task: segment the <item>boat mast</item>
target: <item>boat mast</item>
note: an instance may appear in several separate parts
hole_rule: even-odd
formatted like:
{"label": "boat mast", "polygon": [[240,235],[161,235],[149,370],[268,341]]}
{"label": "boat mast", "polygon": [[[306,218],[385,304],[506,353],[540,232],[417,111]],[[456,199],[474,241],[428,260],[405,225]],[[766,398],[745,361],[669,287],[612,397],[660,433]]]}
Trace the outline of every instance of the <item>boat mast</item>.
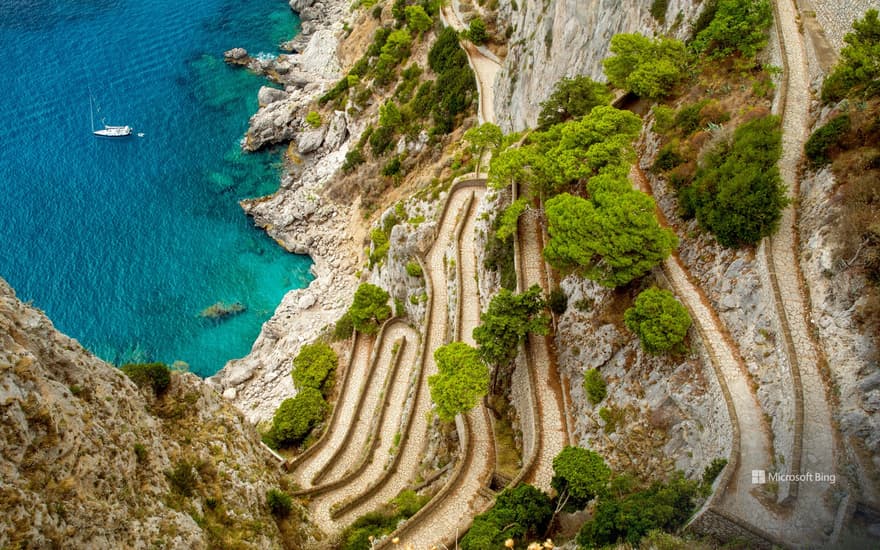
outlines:
{"label": "boat mast", "polygon": [[90,112],[91,128],[93,134],[95,131],[94,123],[93,106],[93,99],[90,91]]}

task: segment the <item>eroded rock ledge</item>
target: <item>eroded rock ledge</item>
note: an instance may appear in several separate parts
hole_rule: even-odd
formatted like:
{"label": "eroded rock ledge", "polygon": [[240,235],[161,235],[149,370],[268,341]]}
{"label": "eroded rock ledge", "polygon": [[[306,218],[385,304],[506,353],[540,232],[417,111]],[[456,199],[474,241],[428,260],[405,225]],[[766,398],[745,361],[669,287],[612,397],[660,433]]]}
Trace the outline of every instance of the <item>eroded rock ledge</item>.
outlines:
{"label": "eroded rock ledge", "polygon": [[252,118],[243,145],[244,149],[253,151],[271,144],[291,142],[286,155],[286,165],[279,190],[271,196],[241,201],[242,208],[283,247],[292,253],[309,254],[315,262],[312,270],[316,278],[307,288],[289,292],[265,325],[247,357],[231,361],[208,381],[230,399],[254,422],[270,418],[282,400],[295,394],[290,375],[290,361],[302,345],[312,340],[341,315],[350,303],[356,286],[355,271],[360,264],[359,247],[349,227],[356,205],[335,204],[324,197],[322,192],[343,162],[351,141],[359,137],[364,128],[340,110],[316,129],[304,121],[315,99],[335,83],[341,73],[336,51],[347,3],[340,1],[291,0],[291,8],[300,13],[303,23],[303,33],[287,44],[288,49],[300,52],[269,59],[253,58],[235,48],[227,53],[227,61],[242,65],[283,85],[283,89],[264,87],[259,94],[260,108]]}

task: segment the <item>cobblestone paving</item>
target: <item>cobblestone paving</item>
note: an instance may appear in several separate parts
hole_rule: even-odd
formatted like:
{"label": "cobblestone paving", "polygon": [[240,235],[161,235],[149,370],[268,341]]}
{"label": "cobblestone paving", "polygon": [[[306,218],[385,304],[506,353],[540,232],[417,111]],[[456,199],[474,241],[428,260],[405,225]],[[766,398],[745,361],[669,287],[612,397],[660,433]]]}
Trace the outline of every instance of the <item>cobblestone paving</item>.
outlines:
{"label": "cobblestone paving", "polygon": [[[368,409],[365,405],[360,421],[355,424],[355,429],[365,432],[360,438],[361,444],[348,446],[350,450],[338,461],[345,465],[344,470],[349,470],[360,462],[373,417],[385,413],[378,433],[379,441],[365,470],[336,489],[313,498],[310,504],[312,519],[328,533],[337,532],[367,511],[374,509],[384,501],[375,502],[372,498],[336,520],[331,518],[331,508],[347,497],[362,494],[383,475],[389,455],[389,449],[394,445],[410,386],[412,368],[416,363],[418,352],[418,334],[403,323],[397,323],[385,331],[378,363],[391,365],[391,349],[395,343],[404,337],[407,341],[402,351],[400,367],[390,385],[388,399],[380,399],[385,381],[372,384],[365,395],[365,401],[371,401],[374,405]],[[383,412],[380,407],[385,404],[389,405]]]}
{"label": "cobblestone paving", "polygon": [[[796,202],[799,195],[798,169],[808,132],[810,94],[809,85],[810,79],[803,40],[796,21],[797,13],[792,0],[780,0],[775,4],[778,11],[777,23],[785,48],[788,84],[784,98],[783,137],[783,153],[778,166],[794,203],[784,211],[777,233],[764,246],[768,256],[767,266],[775,276],[774,292],[778,316],[784,316],[793,349],[787,349],[790,364],[798,366],[803,397],[803,448],[799,473],[836,474],[834,430],[819,362],[822,356],[813,339],[803,287],[803,280],[796,252]],[[837,487],[826,482],[806,481],[798,484],[798,493],[793,512],[784,523],[784,538],[788,540],[814,543],[823,540],[823,536],[832,532],[835,511],[825,500]],[[779,525],[775,522],[769,523],[767,514],[753,514],[750,519],[770,530]]]}
{"label": "cobblestone paving", "polygon": [[343,442],[347,432],[347,427],[352,423],[358,399],[367,376],[373,339],[366,337],[358,337],[354,353],[345,385],[340,392],[333,415],[328,435],[320,444],[321,448],[297,466],[292,475],[294,482],[304,489],[311,488],[314,476],[325,466],[336,450]]}
{"label": "cobblestone paving", "polygon": [[[567,433],[560,389],[558,372],[552,364],[546,338],[539,336],[530,336],[528,349],[530,353],[531,368],[534,368],[536,387],[532,389],[536,394],[540,413],[538,421],[541,451],[534,471],[530,480],[532,484],[545,491],[549,491],[553,473],[552,460],[560,452],[567,442]],[[529,209],[520,219],[521,273],[524,289],[536,284],[542,287],[547,294],[549,288],[542,252],[543,248],[542,228],[538,214],[535,210]]]}
{"label": "cobblestone paving", "polygon": [[[429,516],[419,518],[397,534],[404,545],[410,544],[417,549],[427,548],[454,538],[457,533],[463,533],[470,525],[474,515],[482,511],[490,502],[481,496],[481,490],[493,472],[495,458],[494,437],[485,408],[481,403],[468,414],[470,429],[467,456],[460,458],[466,462],[458,477],[449,481],[451,488],[431,510]],[[485,188],[473,190],[474,199],[464,224],[458,248],[457,265],[461,266],[462,300],[458,339],[470,345],[475,345],[471,332],[479,323],[480,310],[476,277],[475,232],[475,215],[477,203],[484,196]]]}
{"label": "cobblestone paving", "polygon": [[418,342],[417,333],[401,321],[389,326],[384,335],[376,361],[373,365],[368,384],[364,391],[360,414],[355,418],[337,455],[328,466],[321,483],[334,481],[359,464],[372,435],[371,428],[374,421],[381,413],[385,395],[384,391],[395,363],[392,353],[392,348],[399,344],[403,345],[399,371],[391,382],[389,390],[396,384],[407,385],[410,368],[415,361]]}

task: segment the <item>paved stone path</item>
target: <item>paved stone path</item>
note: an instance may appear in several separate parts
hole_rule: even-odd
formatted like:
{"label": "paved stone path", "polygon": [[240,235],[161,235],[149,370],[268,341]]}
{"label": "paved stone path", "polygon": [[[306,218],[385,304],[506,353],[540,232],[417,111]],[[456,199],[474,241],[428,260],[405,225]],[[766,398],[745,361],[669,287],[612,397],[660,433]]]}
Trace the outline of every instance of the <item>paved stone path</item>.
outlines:
{"label": "paved stone path", "polygon": [[[747,520],[753,515],[765,515],[767,511],[758,499],[751,477],[752,470],[769,470],[772,463],[772,446],[764,413],[755,396],[744,364],[736,348],[702,289],[691,278],[678,255],[674,253],[661,264],[676,296],[688,309],[722,387],[726,386],[736,414],[736,428],[739,438],[738,467],[723,499],[724,508]],[[642,191],[652,195],[650,184],[636,164],[632,169],[631,177]],[[662,225],[669,225],[661,209],[656,208],[655,212]]]}
{"label": "paved stone path", "polygon": [[325,466],[336,450],[342,443],[353,420],[357,403],[367,376],[372,346],[372,338],[359,336],[356,340],[354,353],[343,386],[340,391],[331,419],[327,435],[315,445],[320,446],[311,452],[307,458],[301,461],[295,462],[295,469],[292,473],[293,481],[303,489],[314,487],[312,481],[315,475]]}
{"label": "paved stone path", "polygon": [[[395,533],[404,545],[411,545],[418,550],[454,540],[457,534],[464,533],[469,527],[474,516],[487,508],[491,501],[484,496],[484,489],[491,477],[495,464],[494,436],[486,408],[481,401],[467,416],[467,421],[457,424],[467,430],[467,446],[461,459],[465,462],[460,469],[455,470],[459,475],[453,477],[424,512]],[[456,265],[461,282],[460,318],[455,338],[470,345],[475,345],[472,335],[473,329],[479,325],[479,292],[476,279],[475,230],[475,215],[477,203],[485,193],[485,188],[473,189],[473,199],[463,225],[457,251]]]}
{"label": "paved stone path", "polygon": [[402,322],[398,322],[385,332],[377,362],[392,365],[391,351],[395,343],[405,339],[397,371],[385,388],[385,380],[370,386],[364,395],[365,405],[368,400],[374,405],[370,408],[364,407],[362,416],[354,425],[355,430],[364,431],[363,435],[356,436],[361,442],[360,446],[350,445],[349,451],[336,459],[344,465],[343,470],[349,470],[361,463],[374,418],[378,416],[381,423],[377,432],[378,442],[363,471],[354,476],[340,476],[336,479],[346,481],[335,489],[312,498],[310,506],[312,520],[328,533],[338,532],[359,516],[396,496],[396,493],[384,501],[376,502],[372,499],[364,502],[339,518],[331,518],[331,508],[347,497],[362,494],[384,475],[390,449],[394,446],[409,390],[413,367],[416,363],[418,352],[418,334]]}
{"label": "paved stone path", "polygon": [[[679,297],[688,307],[714,362],[718,366],[729,389],[738,418],[741,446],[738,471],[720,502],[724,509],[750,524],[778,538],[799,546],[816,547],[826,544],[833,530],[836,511],[832,503],[835,485],[809,478],[794,485],[780,484],[788,506],[765,505],[756,499],[760,487],[752,484],[751,471],[769,469],[770,459],[766,429],[754,429],[763,425],[762,412],[750,389],[742,368],[728,357],[726,335],[718,330],[717,317],[699,288],[691,284],[682,263],[674,255],[663,264]],[[813,339],[809,323],[809,312],[797,256],[796,203],[784,211],[778,232],[762,244],[783,336],[785,350],[791,367],[795,397],[802,396],[802,409],[795,414],[795,441],[802,437],[802,451],[793,450],[794,456],[786,457],[793,474],[833,474],[840,481],[835,454],[836,444],[826,390],[820,370],[821,350]],[[780,0],[774,3],[780,43],[785,63],[786,80],[777,110],[783,117],[783,152],[779,167],[791,198],[796,201],[799,193],[798,167],[807,135],[810,97],[808,69],[802,36],[798,29],[796,8],[791,0]],[[802,418],[802,426],[798,425],[798,417]]]}
{"label": "paved stone path", "polygon": [[[567,443],[566,417],[564,411],[559,375],[550,355],[547,338],[535,335],[530,335],[526,349],[529,354],[530,367],[534,370],[536,387],[533,388],[538,401],[539,453],[537,462],[527,481],[545,491],[549,491],[553,473],[552,460],[563,448]],[[520,266],[523,291],[536,284],[542,287],[546,294],[550,291],[542,252],[544,247],[542,227],[539,212],[529,208],[522,216],[519,223]]]}
{"label": "paved stone path", "polygon": [[[477,83],[479,99],[478,112],[478,119],[480,123],[495,122],[494,101],[493,89],[496,76],[501,67],[499,59],[485,48],[475,45],[468,41],[462,40],[461,44],[468,55],[469,64],[474,72]],[[445,24],[459,31],[463,31],[467,28],[462,19],[459,12],[457,2],[454,2],[452,7],[445,5],[441,7],[441,18]]]}
{"label": "paved stone path", "polygon": [[[802,394],[802,453],[791,458],[792,467],[800,469],[791,473],[816,473],[835,474],[837,470],[835,433],[820,367],[823,356],[822,351],[813,340],[809,309],[804,291],[804,284],[797,253],[797,199],[799,195],[798,167],[808,133],[810,95],[808,70],[803,38],[797,23],[798,14],[792,0],[778,0],[775,4],[779,37],[782,43],[787,83],[778,110],[782,113],[783,143],[779,169],[793,203],[783,213],[779,229],[763,246],[770,272],[776,307],[786,339],[785,349],[791,366],[794,386],[799,386]],[[785,523],[785,539],[816,543],[832,532],[835,512],[826,499],[838,487],[824,482],[807,481],[796,484],[792,496],[796,498],[792,514]],[[766,515],[754,521],[767,520]],[[772,523],[764,528],[771,531]],[[801,428],[795,425],[796,435]]]}
{"label": "paved stone path", "polygon": [[[330,482],[340,478],[360,462],[370,440],[373,436],[372,427],[375,420],[382,412],[386,389],[393,391],[394,387],[399,384],[407,387],[411,367],[415,362],[418,343],[418,333],[401,321],[396,321],[385,330],[376,360],[372,365],[369,381],[364,391],[359,413],[351,425],[341,446],[325,468],[321,482]],[[398,363],[392,353],[394,346],[398,346],[403,355]],[[389,420],[399,422],[400,412],[390,416]],[[391,368],[399,364],[398,373]],[[380,463],[383,456],[379,455]]]}

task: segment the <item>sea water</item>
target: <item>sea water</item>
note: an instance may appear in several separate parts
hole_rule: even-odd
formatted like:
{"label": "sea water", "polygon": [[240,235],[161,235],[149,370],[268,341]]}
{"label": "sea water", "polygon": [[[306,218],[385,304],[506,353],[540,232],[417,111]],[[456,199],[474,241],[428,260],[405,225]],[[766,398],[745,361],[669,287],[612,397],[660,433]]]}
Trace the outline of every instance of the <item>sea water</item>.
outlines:
{"label": "sea water", "polygon": [[[148,0],[0,0],[0,91],[0,272],[21,298],[46,311],[57,327],[103,358],[114,363],[155,360],[186,362],[195,374],[212,375],[230,359],[244,356],[287,290],[306,286],[311,279],[309,257],[290,255],[258,229],[239,207],[238,199],[269,194],[278,187],[279,153],[242,154],[239,144],[256,105],[256,93],[266,80],[223,64],[223,51],[240,45],[252,53],[277,53],[279,43],[297,34],[299,22],[284,0]],[[91,134],[90,95],[95,99],[94,123],[129,124],[144,137],[98,138]],[[243,304],[247,311],[222,321],[201,318],[200,312],[218,301]]]}

